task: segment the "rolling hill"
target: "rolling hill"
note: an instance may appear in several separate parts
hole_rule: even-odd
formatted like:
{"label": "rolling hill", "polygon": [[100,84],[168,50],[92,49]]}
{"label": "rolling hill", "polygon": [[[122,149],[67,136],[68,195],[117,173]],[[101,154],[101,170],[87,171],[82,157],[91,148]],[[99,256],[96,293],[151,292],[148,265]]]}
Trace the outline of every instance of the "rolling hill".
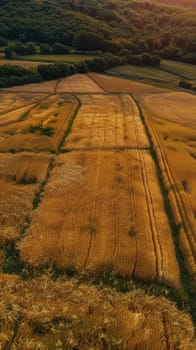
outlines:
{"label": "rolling hill", "polygon": [[[47,1],[43,0],[15,0],[17,1],[9,0],[7,1],[1,1],[0,10],[0,36],[10,40],[18,40],[22,42],[33,41],[40,43],[47,43],[51,44],[58,42],[78,49],[78,37],[81,33],[94,33],[101,42],[99,48],[95,45],[94,49],[100,49],[103,51],[119,52],[120,49],[125,48],[130,50],[135,54],[139,54],[143,52],[153,52],[161,54],[164,58],[177,59],[185,55],[196,54],[196,4],[195,0],[177,0],[173,1],[151,0],[122,0],[118,1],[112,0],[88,0],[84,1],[76,0],[51,0]],[[96,38],[92,41],[96,44]],[[93,45],[89,48],[93,51]]]}

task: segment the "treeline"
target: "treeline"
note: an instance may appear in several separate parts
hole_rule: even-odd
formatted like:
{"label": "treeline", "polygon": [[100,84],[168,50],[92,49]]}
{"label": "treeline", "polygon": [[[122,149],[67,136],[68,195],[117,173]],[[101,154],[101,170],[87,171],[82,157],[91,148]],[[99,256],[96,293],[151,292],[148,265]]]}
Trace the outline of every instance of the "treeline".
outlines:
{"label": "treeline", "polygon": [[[168,4],[179,6],[187,7],[196,8],[196,1],[194,0],[164,0],[165,3]],[[161,0],[156,0],[159,2],[164,2]]]}
{"label": "treeline", "polygon": [[[20,43],[22,42],[17,42],[17,43],[6,46],[4,51],[5,53],[5,58],[10,59],[14,59],[18,56],[32,55],[37,53],[38,47],[35,42],[27,42],[26,44]],[[56,42],[51,47],[49,44],[45,43],[40,44],[39,48],[39,52],[42,54],[69,54],[70,52],[70,48],[66,46],[61,43]],[[0,46],[3,46],[5,45],[1,45],[0,41]]]}
{"label": "treeline", "polygon": [[66,63],[42,64],[38,65],[37,68],[25,68],[20,66],[7,64],[0,66],[0,88],[13,86],[14,85],[22,85],[27,83],[31,83],[40,82],[44,80],[49,80],[61,78],[69,76],[73,74],[80,73],[86,73],[91,71],[98,72],[102,72],[111,68],[115,66],[130,63],[140,65],[156,65],[160,63],[160,57],[156,56],[151,56],[148,54],[137,55],[133,55],[128,57],[128,52],[123,53],[122,51],[121,56],[117,56],[110,53],[106,53],[100,57],[97,57],[93,59],[75,63],[73,64]]}
{"label": "treeline", "polygon": [[42,82],[42,78],[38,72],[36,68],[31,69],[22,67],[23,66],[11,65],[8,64],[0,66],[0,88],[8,87],[16,85],[22,85],[28,83]]}
{"label": "treeline", "polygon": [[160,57],[156,56],[150,56],[149,54],[135,55],[129,57],[129,59],[125,56],[118,56],[107,53],[99,57],[89,60],[84,61],[73,64],[62,63],[48,64],[42,64],[37,67],[38,72],[42,78],[47,80],[50,79],[54,79],[71,75],[77,73],[86,73],[91,71],[96,72],[102,72],[118,65],[123,65],[129,63],[140,65],[152,65],[156,66],[156,65],[160,64]]}
{"label": "treeline", "polygon": [[[153,50],[150,54],[144,44],[142,49],[138,50],[132,46],[126,49],[116,46],[111,46],[109,42],[107,45],[98,40],[98,36],[95,34],[83,33],[79,33],[77,42],[75,46],[78,51],[91,52],[104,51],[108,51],[121,57],[125,57],[126,63],[140,65],[144,65],[155,66],[160,64],[160,58],[185,62],[192,64],[196,64],[196,54],[183,54],[181,50],[177,48],[166,48],[162,50]],[[14,59],[18,56],[32,55],[37,53],[39,49],[39,53],[48,55],[53,54],[71,54],[71,49],[67,46],[57,42],[52,45],[45,43],[40,44],[40,46],[33,42],[28,42],[25,44],[19,42],[7,46],[4,51],[6,59]],[[1,45],[1,39],[0,41],[0,47]]]}

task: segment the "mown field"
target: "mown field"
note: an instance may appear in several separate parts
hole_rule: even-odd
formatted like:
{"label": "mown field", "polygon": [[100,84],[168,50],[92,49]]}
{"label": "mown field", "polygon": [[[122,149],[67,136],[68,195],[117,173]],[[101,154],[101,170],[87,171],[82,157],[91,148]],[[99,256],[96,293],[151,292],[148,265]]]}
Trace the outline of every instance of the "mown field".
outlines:
{"label": "mown field", "polygon": [[182,92],[170,92],[142,83],[98,74],[78,75],[55,81],[10,88],[0,91],[0,321],[0,346],[2,350],[15,349],[27,350],[102,349],[187,349],[195,348],[193,324],[194,318],[195,242],[196,187],[195,180],[195,96]]}
{"label": "mown field", "polygon": [[190,81],[194,86],[196,83],[196,70],[195,65],[187,64],[185,63],[166,60],[162,60],[160,66],[156,67],[143,67],[131,65],[120,66],[112,69],[111,72],[122,75],[122,76],[129,77],[132,79],[137,79],[142,81],[160,86],[172,88],[178,86],[179,81],[183,80]]}
{"label": "mown field", "polygon": [[187,79],[194,80],[196,80],[196,69],[195,65],[192,65],[181,62],[170,61],[168,60],[163,60],[161,63],[160,68],[166,70],[171,71],[171,72],[176,74],[180,77]]}

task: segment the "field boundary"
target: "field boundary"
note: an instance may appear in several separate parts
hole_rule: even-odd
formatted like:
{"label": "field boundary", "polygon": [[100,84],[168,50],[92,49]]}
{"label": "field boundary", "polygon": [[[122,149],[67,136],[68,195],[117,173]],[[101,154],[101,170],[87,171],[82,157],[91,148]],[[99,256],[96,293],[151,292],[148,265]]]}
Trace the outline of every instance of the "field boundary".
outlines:
{"label": "field boundary", "polygon": [[61,149],[64,143],[70,132],[75,119],[81,106],[81,102],[77,96],[73,95],[72,95],[75,100],[77,105],[76,104],[76,109],[74,109],[72,116],[70,119],[68,126],[60,143],[58,147],[58,153],[61,153]]}
{"label": "field boundary", "polygon": [[130,146],[115,146],[95,147],[97,146],[93,147],[93,146],[90,148],[85,147],[75,148],[66,148],[61,151],[61,153],[74,152],[79,152],[83,151],[85,152],[102,151],[127,151],[131,150],[136,151],[148,151],[150,150],[149,147],[142,147],[138,149],[138,148]]}

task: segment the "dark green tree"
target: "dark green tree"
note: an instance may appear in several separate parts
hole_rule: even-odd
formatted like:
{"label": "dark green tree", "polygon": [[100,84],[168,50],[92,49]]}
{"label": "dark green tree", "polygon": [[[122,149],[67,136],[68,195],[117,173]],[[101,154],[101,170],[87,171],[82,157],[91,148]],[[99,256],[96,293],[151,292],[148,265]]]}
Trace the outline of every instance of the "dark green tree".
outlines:
{"label": "dark green tree", "polygon": [[40,45],[40,53],[43,54],[52,54],[53,51],[51,46],[49,44],[45,43],[44,43]]}
{"label": "dark green tree", "polygon": [[66,46],[61,43],[57,43],[59,42],[55,43],[54,44],[52,47],[53,53],[56,54],[68,54],[70,53],[70,49]]}

